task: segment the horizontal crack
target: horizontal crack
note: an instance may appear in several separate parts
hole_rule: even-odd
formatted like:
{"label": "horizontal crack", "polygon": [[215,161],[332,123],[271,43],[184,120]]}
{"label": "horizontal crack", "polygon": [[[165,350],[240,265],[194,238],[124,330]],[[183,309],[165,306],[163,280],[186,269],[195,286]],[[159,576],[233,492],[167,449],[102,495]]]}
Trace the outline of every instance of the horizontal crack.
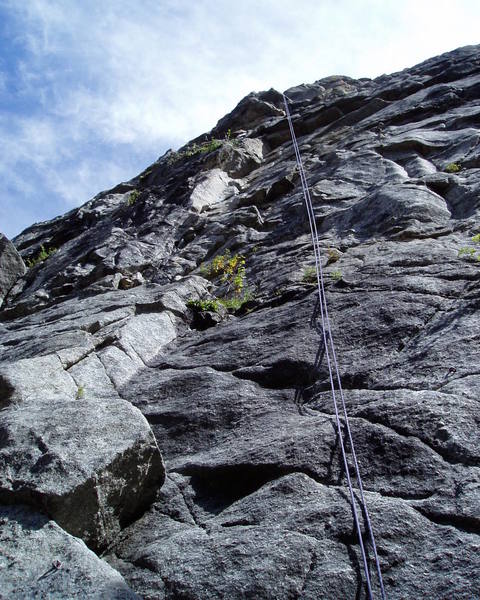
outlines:
{"label": "horizontal crack", "polygon": [[461,532],[480,536],[480,520],[472,517],[468,517],[460,515],[442,515],[431,512],[425,508],[412,505],[413,508],[423,516],[436,525],[452,527]]}
{"label": "horizontal crack", "polygon": [[[453,456],[444,450],[433,446],[428,443],[427,439],[419,436],[412,432],[409,432],[399,427],[392,426],[391,424],[387,424],[380,419],[376,420],[360,414],[360,415],[349,416],[349,420],[362,420],[374,425],[382,426],[403,438],[413,438],[419,441],[424,446],[437,455],[444,461],[451,465],[478,466],[480,465],[480,458],[472,457],[471,459],[461,456]],[[324,411],[324,414],[333,416],[333,412]]]}

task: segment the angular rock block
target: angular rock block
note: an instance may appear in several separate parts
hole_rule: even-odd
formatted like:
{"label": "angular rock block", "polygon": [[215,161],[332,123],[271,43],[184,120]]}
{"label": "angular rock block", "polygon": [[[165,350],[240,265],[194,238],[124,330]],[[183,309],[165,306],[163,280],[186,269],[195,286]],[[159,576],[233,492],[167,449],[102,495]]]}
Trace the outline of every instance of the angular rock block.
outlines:
{"label": "angular rock block", "polygon": [[63,368],[60,358],[54,354],[27,359],[23,359],[9,362],[5,361],[0,366],[0,408],[11,404],[18,403],[41,396],[53,399],[75,398],[77,388],[74,381]]}
{"label": "angular rock block", "polygon": [[163,462],[151,429],[139,410],[124,400],[39,398],[6,408],[0,414],[0,500],[6,504],[25,503],[42,509],[68,532],[83,539],[88,546],[97,551],[106,547],[115,537],[123,526],[143,512],[153,499],[165,476]]}
{"label": "angular rock block", "polygon": [[0,507],[0,583],[1,597],[11,600],[35,597],[53,599],[76,598],[131,600],[140,598],[127,585],[121,575],[87,548],[82,541],[66,533],[55,523],[44,516],[23,506],[15,507]]}

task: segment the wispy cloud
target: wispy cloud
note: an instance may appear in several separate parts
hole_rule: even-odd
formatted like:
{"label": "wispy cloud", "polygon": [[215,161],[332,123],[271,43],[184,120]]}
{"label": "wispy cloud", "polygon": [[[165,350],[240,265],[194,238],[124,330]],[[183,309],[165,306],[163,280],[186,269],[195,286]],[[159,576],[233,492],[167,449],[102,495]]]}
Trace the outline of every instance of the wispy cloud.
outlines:
{"label": "wispy cloud", "polygon": [[[125,0],[30,0],[26,2],[0,0],[0,16],[3,44],[0,60],[0,174],[9,192],[8,200],[0,200],[0,228],[11,236],[37,218],[48,218],[84,201],[99,191],[135,174],[171,146],[176,146],[209,129],[248,92],[273,87],[280,89],[335,73],[361,77],[395,71],[447,50],[476,41],[480,10],[476,1],[408,0],[400,3],[381,0],[299,0],[245,0],[241,2],[210,0],[141,0],[135,3]],[[11,215],[12,197],[18,210]]]}

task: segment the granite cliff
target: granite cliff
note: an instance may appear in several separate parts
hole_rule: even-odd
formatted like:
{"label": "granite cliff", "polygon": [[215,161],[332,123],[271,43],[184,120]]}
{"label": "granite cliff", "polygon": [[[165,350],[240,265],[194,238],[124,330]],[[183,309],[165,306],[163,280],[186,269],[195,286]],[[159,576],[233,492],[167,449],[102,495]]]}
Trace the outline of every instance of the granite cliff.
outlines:
{"label": "granite cliff", "polygon": [[[57,219],[31,226],[12,241],[0,241],[0,597],[14,598],[277,599],[359,599],[367,597],[336,432],[312,274],[313,255],[296,163],[280,92],[272,91],[249,94],[211,132],[162,157],[140,174]],[[472,599],[480,597],[480,532],[479,277],[476,236],[480,231],[480,46],[471,46],[431,59],[410,69],[371,80],[335,76],[286,90],[313,199],[326,277],[326,292],[343,385],[388,598]]]}

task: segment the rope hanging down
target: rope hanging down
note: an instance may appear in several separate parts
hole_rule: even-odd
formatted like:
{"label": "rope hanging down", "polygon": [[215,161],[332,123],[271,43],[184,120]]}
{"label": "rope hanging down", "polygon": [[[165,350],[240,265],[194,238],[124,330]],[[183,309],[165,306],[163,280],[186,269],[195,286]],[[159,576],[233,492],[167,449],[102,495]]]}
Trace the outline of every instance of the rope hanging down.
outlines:
{"label": "rope hanging down", "polygon": [[[366,504],[361,476],[355,451],[341,383],[338,364],[331,331],[325,292],[323,271],[320,252],[318,234],[314,212],[306,177],[288,105],[287,98],[283,95],[284,103],[294,149],[309,221],[315,260],[320,311],[322,323],[323,338],[335,413],[337,431],[350,495],[351,506],[361,552],[369,598],[373,600],[372,589],[367,557],[362,535],[359,517],[349,470],[342,432],[342,423],[336,395],[338,391],[343,415],[343,419],[349,442],[357,481],[360,498],[359,502],[368,533],[372,548],[379,582],[382,600],[386,599],[380,565],[372,527]],[[334,378],[334,370],[338,388],[338,390],[335,389]]]}

